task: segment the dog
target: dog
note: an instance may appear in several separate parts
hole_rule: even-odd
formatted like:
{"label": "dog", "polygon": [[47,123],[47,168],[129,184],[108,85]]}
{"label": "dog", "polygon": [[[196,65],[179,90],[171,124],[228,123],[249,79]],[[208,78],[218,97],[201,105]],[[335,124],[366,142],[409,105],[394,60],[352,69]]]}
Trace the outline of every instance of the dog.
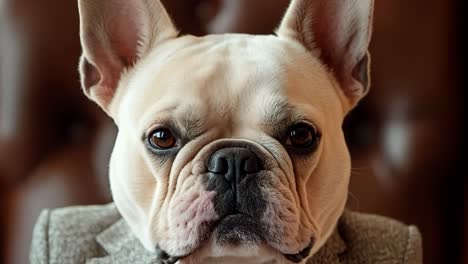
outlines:
{"label": "dog", "polygon": [[[369,90],[369,60],[368,48],[372,30],[373,0],[293,0],[275,33],[270,35],[225,34],[200,37],[179,34],[160,0],[79,0],[81,42],[83,50],[79,68],[84,93],[112,118],[119,130],[109,165],[110,185],[116,210],[140,246],[159,263],[310,263],[337,233],[337,226],[345,213],[351,167],[350,156],[341,127],[343,120]],[[398,227],[404,237],[395,244],[410,242],[411,253],[400,252],[418,264],[420,241],[416,227]],[[359,221],[380,222],[366,216]],[[383,227],[379,232],[388,233]]]}

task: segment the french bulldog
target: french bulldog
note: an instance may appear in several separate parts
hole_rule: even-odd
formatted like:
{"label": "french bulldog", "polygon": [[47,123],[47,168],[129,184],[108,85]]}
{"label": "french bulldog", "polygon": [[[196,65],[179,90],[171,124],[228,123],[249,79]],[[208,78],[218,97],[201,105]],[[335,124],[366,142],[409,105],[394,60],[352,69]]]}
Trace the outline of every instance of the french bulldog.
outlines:
{"label": "french bulldog", "polygon": [[113,119],[119,130],[110,161],[110,185],[115,205],[137,238],[146,249],[159,255],[164,263],[305,263],[323,246],[334,230],[347,201],[351,164],[342,129],[343,119],[367,92],[369,85],[369,61],[368,46],[370,42],[373,0],[293,0],[275,33],[270,35],[224,34],[199,37],[179,34],[160,0],[79,0],[81,42],[83,49],[80,65],[81,82],[85,94],[96,103]]}

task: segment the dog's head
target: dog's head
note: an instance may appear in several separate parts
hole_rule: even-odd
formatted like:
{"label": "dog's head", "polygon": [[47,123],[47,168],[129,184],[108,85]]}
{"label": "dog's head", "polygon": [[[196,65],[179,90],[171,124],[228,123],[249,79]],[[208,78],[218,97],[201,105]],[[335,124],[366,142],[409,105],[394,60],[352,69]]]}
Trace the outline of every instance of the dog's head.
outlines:
{"label": "dog's head", "polygon": [[272,260],[300,262],[308,258],[322,246],[331,234],[345,206],[350,170],[350,159],[341,127],[343,119],[368,89],[368,48],[372,7],[372,0],[293,0],[275,35],[258,36],[237,34],[213,35],[202,37],[180,36],[159,0],[79,0],[83,52],[80,67],[84,92],[114,119],[119,131],[110,163],[111,187],[115,203],[135,234],[147,249],[158,253],[167,260],[188,259],[199,261],[204,258],[243,258],[257,262]]}

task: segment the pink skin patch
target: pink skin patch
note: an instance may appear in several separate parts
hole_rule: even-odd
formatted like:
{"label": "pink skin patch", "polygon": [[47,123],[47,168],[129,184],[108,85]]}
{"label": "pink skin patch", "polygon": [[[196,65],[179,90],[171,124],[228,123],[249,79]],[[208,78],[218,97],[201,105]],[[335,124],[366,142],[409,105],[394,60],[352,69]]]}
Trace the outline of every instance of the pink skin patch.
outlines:
{"label": "pink skin patch", "polygon": [[210,224],[217,220],[219,218],[215,211],[213,203],[213,198],[216,193],[212,191],[190,191],[174,198],[171,202],[171,207],[168,220],[168,236],[166,240],[167,244],[162,243],[161,246],[169,250],[174,255],[185,255],[191,252],[197,248],[203,240],[208,238],[209,228]]}

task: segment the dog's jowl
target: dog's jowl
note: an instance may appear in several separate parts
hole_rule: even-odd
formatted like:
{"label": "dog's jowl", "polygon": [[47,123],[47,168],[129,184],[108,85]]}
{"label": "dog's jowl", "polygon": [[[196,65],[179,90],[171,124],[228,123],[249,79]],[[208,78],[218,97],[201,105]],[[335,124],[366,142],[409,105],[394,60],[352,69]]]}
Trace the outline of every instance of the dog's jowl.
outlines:
{"label": "dog's jowl", "polygon": [[[110,162],[110,183],[114,204],[105,207],[73,208],[43,213],[37,225],[31,260],[41,263],[57,258],[59,263],[78,263],[93,259],[94,263],[258,263],[378,263],[401,263],[395,260],[407,259],[409,264],[420,262],[419,233],[415,227],[408,227],[389,219],[352,213],[345,210],[351,164],[341,125],[346,115],[368,91],[368,48],[371,32],[372,0],[293,0],[275,34],[258,36],[242,34],[211,35],[200,37],[179,34],[160,0],[79,0],[81,39],[83,50],[80,65],[81,79],[84,93],[101,107],[115,122],[119,130]],[[52,248],[64,239],[75,246]]]}

